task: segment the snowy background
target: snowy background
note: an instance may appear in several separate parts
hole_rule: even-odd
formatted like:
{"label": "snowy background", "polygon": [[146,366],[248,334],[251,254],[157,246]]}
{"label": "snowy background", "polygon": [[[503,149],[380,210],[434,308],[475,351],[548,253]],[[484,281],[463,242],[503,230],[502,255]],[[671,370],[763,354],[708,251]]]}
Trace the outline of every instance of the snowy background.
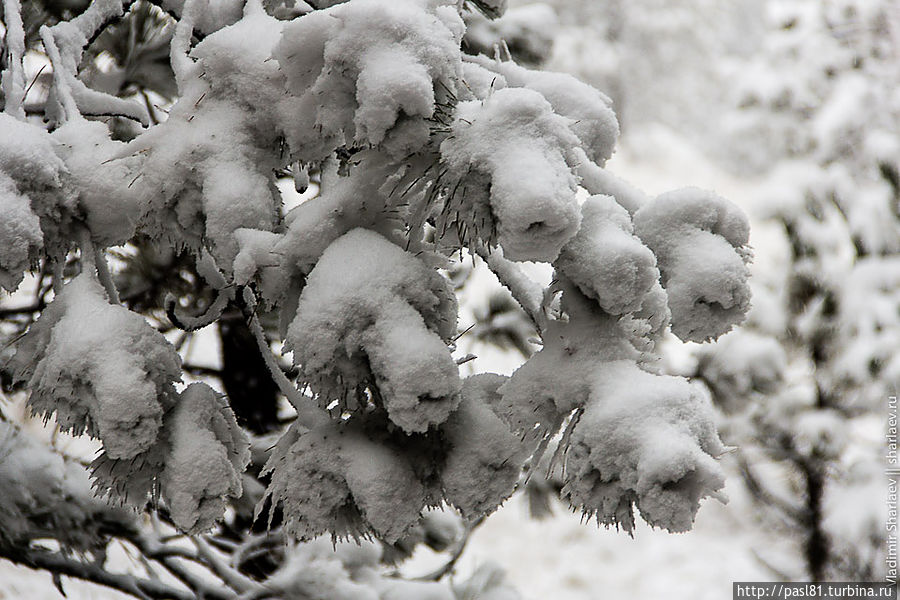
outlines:
{"label": "snowy background", "polygon": [[[714,190],[741,206],[750,215],[755,298],[750,322],[758,331],[779,332],[785,325],[778,297],[791,254],[782,226],[770,217],[793,196],[803,197],[806,182],[836,181],[835,188],[851,190],[850,227],[882,255],[896,259],[900,237],[895,220],[882,218],[880,188],[861,175],[868,155],[898,157],[900,42],[900,4],[889,1],[856,2],[709,0],[676,3],[659,0],[556,0],[548,7],[515,2],[503,25],[478,25],[487,48],[498,35],[511,40],[524,32],[534,46],[509,44],[511,51],[544,58],[542,67],[573,73],[612,96],[623,133],[609,169],[651,195],[687,185]],[[557,503],[552,518],[530,519],[524,497],[518,494],[476,530],[458,567],[462,576],[490,562],[501,566],[527,600],[614,600],[634,598],[715,599],[730,597],[732,581],[775,580],[782,574],[795,577],[803,571],[800,534],[776,522],[753,502],[741,479],[739,466],[731,454],[722,459],[727,473],[727,506],[708,499],[701,507],[693,532],[675,535],[652,529],[640,521],[632,536],[584,522]],[[847,540],[863,539],[884,522],[886,483],[878,468],[864,479],[844,479],[828,503],[829,519]],[[878,403],[897,382],[896,360],[880,374],[874,403],[835,426],[850,454],[834,462],[850,470],[858,462],[879,464],[886,415]],[[59,598],[49,576],[0,562],[0,598]],[[473,341],[461,349],[479,356],[466,368],[510,373],[522,359]],[[691,372],[697,360],[695,348],[671,343],[665,360],[674,371]],[[85,584],[66,582],[70,598],[113,598],[122,596]],[[193,363],[216,366],[217,347],[202,336],[193,351]],[[722,437],[726,445],[741,443],[741,428],[722,414]],[[818,11],[832,10],[846,30],[824,31]],[[462,298],[464,312],[467,293],[476,298],[493,284],[475,276]],[[886,339],[875,340],[890,353],[900,354],[897,322]],[[406,574],[428,571],[430,556],[418,556],[403,568]],[[885,47],[862,69],[848,55],[870,52],[880,44]],[[790,492],[790,476],[773,467],[766,474]],[[803,394],[804,365],[791,374]],[[126,567],[133,558],[122,552],[111,559]],[[738,362],[745,347],[738,344],[730,350]],[[897,298],[896,283],[885,291]]]}

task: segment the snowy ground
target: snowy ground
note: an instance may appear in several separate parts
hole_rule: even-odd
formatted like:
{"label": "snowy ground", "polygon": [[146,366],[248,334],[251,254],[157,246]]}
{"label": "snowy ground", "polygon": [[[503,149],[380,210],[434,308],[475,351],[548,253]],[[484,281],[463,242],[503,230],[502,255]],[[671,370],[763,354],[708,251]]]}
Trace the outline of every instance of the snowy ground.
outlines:
{"label": "snowy ground", "polygon": [[560,509],[554,518],[542,522],[527,518],[527,507],[520,496],[489,519],[473,538],[462,568],[492,559],[503,566],[526,600],[550,598],[557,600],[626,600],[634,598],[679,598],[699,600],[717,600],[730,597],[732,581],[758,581],[772,578],[751,553],[762,542],[760,534],[746,528],[742,522],[740,509],[708,502],[701,508],[694,531],[677,536],[642,525],[637,526],[633,540],[622,532],[597,527],[593,522],[583,524],[578,515],[566,514]]}

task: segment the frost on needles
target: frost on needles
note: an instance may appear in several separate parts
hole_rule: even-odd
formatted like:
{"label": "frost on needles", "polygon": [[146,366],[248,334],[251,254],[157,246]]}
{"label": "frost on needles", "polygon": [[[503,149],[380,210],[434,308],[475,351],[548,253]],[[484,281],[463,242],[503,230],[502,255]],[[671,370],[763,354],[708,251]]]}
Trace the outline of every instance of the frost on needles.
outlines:
{"label": "frost on needles", "polygon": [[[72,431],[100,439],[105,452],[92,464],[97,491],[138,508],[161,497],[177,525],[190,533],[210,528],[241,489],[241,475],[249,459],[248,442],[225,399],[203,383],[182,388],[180,359],[173,346],[142,317],[120,303],[104,249],[142,239],[192,253],[206,282],[223,298],[242,300],[252,327],[261,328],[258,314],[272,313],[296,368],[296,381],[271,373],[298,414],[270,453],[268,500],[282,508],[286,532],[304,541],[322,534],[396,541],[416,525],[423,509],[449,504],[471,520],[490,513],[514,491],[523,466],[543,453],[550,438],[562,434],[555,462],[564,478],[563,495],[575,508],[605,524],[633,529],[635,506],[648,523],[673,531],[689,530],[703,497],[723,497],[724,478],[715,459],[723,452],[707,395],[684,379],[657,374],[652,367],[654,344],[670,331],[683,340],[706,341],[725,333],[742,320],[749,305],[747,220],[734,205],[710,192],[686,188],[650,199],[604,170],[619,130],[607,97],[569,76],[531,71],[507,61],[461,53],[463,3],[440,0],[357,0],[327,3],[287,22],[273,18],[254,0],[239,14],[200,15],[203,2],[185,2],[171,45],[179,96],[164,122],[146,128],[130,142],[114,141],[95,114],[141,114],[140,109],[75,84],[74,64],[97,24],[122,12],[122,2],[93,3],[88,17],[41,30],[54,70],[50,132],[26,119],[10,94],[0,124],[0,286],[15,291],[27,269],[41,262],[57,273],[55,298],[16,346],[14,371],[30,390],[30,409]],[[510,377],[486,373],[463,378],[452,355],[457,328],[457,299],[443,270],[465,254],[481,256],[532,319],[544,346]],[[274,173],[284,169],[316,174],[319,192],[283,216]],[[556,275],[547,290],[528,278],[517,261],[550,262]],[[61,264],[79,250],[81,274],[64,276]],[[492,17],[503,12],[506,3],[484,1],[474,6]],[[206,35],[192,48],[193,24]],[[215,302],[204,323],[217,318]]]}

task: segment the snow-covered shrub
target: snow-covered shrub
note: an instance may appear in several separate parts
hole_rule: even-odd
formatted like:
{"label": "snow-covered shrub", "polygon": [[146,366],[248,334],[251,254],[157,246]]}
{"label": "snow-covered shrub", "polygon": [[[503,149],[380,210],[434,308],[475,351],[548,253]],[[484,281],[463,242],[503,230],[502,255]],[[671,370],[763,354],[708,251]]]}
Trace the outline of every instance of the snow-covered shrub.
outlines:
{"label": "snow-covered shrub", "polygon": [[730,111],[724,115],[722,131],[732,148],[719,156],[735,171],[772,173],[772,177],[801,177],[820,201],[836,204],[863,254],[900,253],[900,240],[896,228],[900,143],[897,136],[900,103],[898,96],[896,6],[889,0],[831,0],[824,2],[795,0],[767,5],[768,34],[760,53],[741,70],[732,94]]}
{"label": "snow-covered shrub", "polygon": [[18,192],[14,180],[3,173],[0,177],[0,203],[0,210],[4,215],[2,226],[2,238],[10,242],[0,252],[0,286],[8,290],[14,290],[19,286],[25,273],[36,259],[43,244],[39,220],[31,208],[29,199]]}
{"label": "snow-covered shrub", "polygon": [[[282,593],[314,597],[449,598],[453,592],[444,584],[385,580],[344,560],[314,541],[260,573],[227,571],[198,537],[228,515],[225,530],[250,517],[246,506],[291,542],[310,542],[322,534],[399,546],[419,534],[424,509],[452,506],[470,523],[478,523],[511,495],[528,460],[539,461],[552,437],[564,433],[555,454],[570,503],[604,523],[632,530],[634,506],[650,524],[678,532],[690,529],[701,499],[721,496],[724,481],[716,460],[723,451],[704,395],[685,380],[652,372],[653,347],[669,326],[684,339],[707,341],[739,324],[748,308],[746,218],[714,193],[687,189],[648,199],[605,171],[619,130],[608,97],[568,76],[536,72],[496,58],[463,55],[464,12],[503,13],[505,2],[351,0],[346,2],[246,3],[164,2],[174,21],[167,49],[178,96],[165,111],[156,110],[146,88],[122,99],[87,87],[76,68],[90,40],[124,12],[122,0],[96,0],[79,16],[39,30],[53,73],[47,92],[48,128],[23,118],[21,96],[6,94],[0,132],[0,204],[13,217],[0,226],[2,286],[14,291],[30,267],[41,265],[42,301],[10,364],[32,410],[76,435],[86,433],[103,446],[91,469],[97,491],[138,509],[159,505],[168,524],[195,537],[196,556],[237,592],[255,598],[264,583]],[[488,373],[462,378],[457,357],[458,304],[448,272],[468,256],[483,260],[529,317],[543,347],[508,378]],[[200,365],[182,364],[175,327],[189,332],[215,324],[241,323],[255,356],[294,411],[262,449],[239,426],[247,415],[205,383],[185,385],[185,373],[206,373]],[[155,303],[120,263],[137,266],[146,247],[170,252],[155,263],[172,269],[144,287],[160,286]],[[306,196],[287,211],[277,180],[290,172]],[[482,572],[471,593],[509,597],[496,575]],[[529,279],[522,262],[543,262],[556,272],[548,287]],[[3,81],[22,79],[22,53],[12,52]],[[103,118],[140,121],[114,140]],[[254,552],[216,540],[241,568]],[[290,353],[293,369],[281,366],[269,342]],[[160,548],[143,540],[141,550],[158,557]]]}

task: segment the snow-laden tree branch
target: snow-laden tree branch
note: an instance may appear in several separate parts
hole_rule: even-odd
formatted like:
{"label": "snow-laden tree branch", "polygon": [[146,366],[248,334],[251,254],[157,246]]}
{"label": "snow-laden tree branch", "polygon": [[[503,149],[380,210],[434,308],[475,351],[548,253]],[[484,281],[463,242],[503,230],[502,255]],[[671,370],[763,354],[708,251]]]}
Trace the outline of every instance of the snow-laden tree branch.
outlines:
{"label": "snow-laden tree branch", "polygon": [[[0,120],[0,285],[14,292],[30,267],[81,258],[52,276],[56,294],[15,347],[10,367],[32,411],[69,432],[99,439],[103,451],[90,467],[97,492],[135,509],[161,505],[177,529],[195,535],[215,527],[227,507],[253,495],[257,516],[303,543],[323,535],[398,544],[416,530],[426,509],[449,505],[471,522],[480,522],[514,492],[525,462],[564,427],[564,495],[574,507],[606,524],[634,528],[634,507],[652,525],[679,532],[689,530],[703,497],[725,498],[717,457],[723,452],[706,395],[683,379],[655,374],[646,364],[655,343],[669,330],[685,340],[704,341],[725,333],[742,320],[748,305],[748,221],[734,205],[710,192],[687,188],[649,199],[604,171],[619,130],[608,97],[573,78],[461,52],[467,2],[424,0],[323,2],[281,20],[269,4],[251,0],[239,11],[209,12],[201,0],[179,4],[167,60],[179,93],[164,122],[150,126],[142,105],[92,89],[79,77],[78,64],[91,37],[124,10],[122,2],[96,0],[79,17],[40,29],[53,72],[49,103],[50,129],[24,119],[18,108],[22,66],[14,59],[3,74],[9,110]],[[221,322],[236,305],[271,378],[298,413],[264,459],[268,489],[246,491],[251,442],[225,397],[203,382],[184,386],[182,357],[142,313],[190,330]],[[544,346],[509,378],[487,372],[464,378],[454,357],[458,312],[455,290],[442,271],[461,254],[480,254],[533,320]],[[193,288],[173,284],[156,311],[132,307],[125,271],[108,270],[104,249],[153,247],[187,255]],[[400,598],[399,585],[371,575],[372,560],[347,561],[313,544],[302,546],[285,562],[335,572],[333,597]],[[262,585],[217,558],[215,548],[198,538],[196,555],[230,588],[250,598],[308,588],[297,572],[279,571]],[[314,175],[319,192],[285,213],[275,178],[287,170]],[[145,127],[119,140],[96,115],[137,118]],[[528,279],[517,262],[546,262],[556,271],[550,288]],[[268,341],[273,334],[291,356],[293,379],[285,375]],[[493,18],[505,10],[504,2],[476,2],[473,6]],[[192,304],[201,317],[185,318],[179,304]],[[21,44],[12,35],[10,56],[21,58]],[[137,595],[157,593],[133,580]]]}

